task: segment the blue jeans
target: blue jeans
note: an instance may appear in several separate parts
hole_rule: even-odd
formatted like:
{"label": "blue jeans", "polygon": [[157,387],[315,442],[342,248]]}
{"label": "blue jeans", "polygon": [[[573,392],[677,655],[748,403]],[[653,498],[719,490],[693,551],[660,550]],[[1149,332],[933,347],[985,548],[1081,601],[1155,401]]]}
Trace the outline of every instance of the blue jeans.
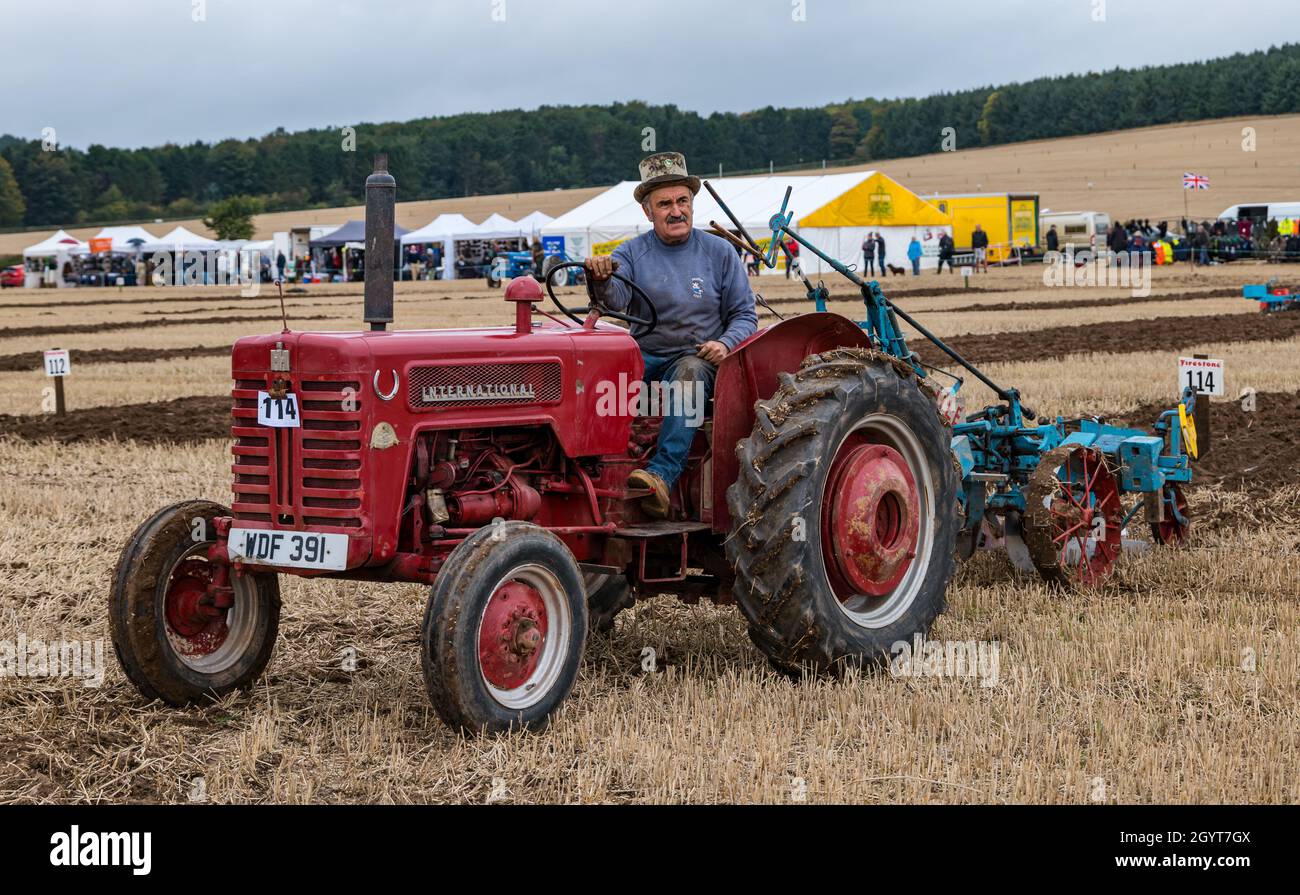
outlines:
{"label": "blue jeans", "polygon": [[656,453],[646,468],[661,478],[670,488],[684,470],[690,448],[698,428],[703,422],[707,402],[712,395],[717,371],[715,366],[692,353],[658,356],[642,351],[645,367],[644,380],[647,385],[656,382],[681,384],[676,388],[669,388],[657,410],[663,417]]}
{"label": "blue jeans", "polygon": [[914,276],[920,276],[920,259],[918,258],[911,259],[912,271]]}

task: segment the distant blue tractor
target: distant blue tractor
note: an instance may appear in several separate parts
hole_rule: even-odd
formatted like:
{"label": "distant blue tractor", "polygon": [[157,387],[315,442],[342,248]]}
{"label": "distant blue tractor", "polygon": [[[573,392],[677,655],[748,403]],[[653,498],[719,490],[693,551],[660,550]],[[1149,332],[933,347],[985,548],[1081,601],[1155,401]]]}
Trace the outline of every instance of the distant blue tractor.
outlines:
{"label": "distant blue tractor", "polygon": [[[1003,388],[885,297],[877,282],[866,282],[789,228],[794,215],[785,209],[791,192],[769,223],[773,235],[767,252],[762,251],[706,181],[705,185],[732,221],[739,236],[712,222],[713,232],[772,267],[790,237],[860,288],[868,315],[860,324],[876,349],[906,363],[920,380],[932,372],[953,377],[952,387],[935,390],[940,412],[952,425],[952,451],[962,475],[961,503],[966,517],[957,541],[958,552],[967,558],[980,546],[1004,545],[1016,568],[1038,571],[1047,581],[1093,584],[1107,577],[1123,547],[1147,546],[1147,542],[1124,538],[1127,528],[1142,509],[1154,543],[1174,546],[1186,540],[1191,521],[1182,488],[1191,482],[1190,460],[1197,456],[1194,391],[1186,388],[1176,406],[1160,414],[1151,431],[1106,425],[1098,418],[1057,419],[1035,427],[1025,424],[1039,419],[1036,412],[1021,403],[1018,390]],[[956,397],[964,379],[923,363],[908,347],[897,320],[901,319],[994,392],[1002,402],[965,415]],[[799,272],[818,313],[826,311],[827,289],[821,282],[815,287]]]}
{"label": "distant blue tractor", "polygon": [[1300,310],[1300,296],[1292,290],[1276,286],[1276,278],[1265,284],[1250,284],[1243,287],[1243,297],[1258,301],[1261,313],[1269,313],[1290,310]]}
{"label": "distant blue tractor", "polygon": [[485,278],[489,287],[498,287],[507,280],[529,275],[534,272],[532,255],[528,252],[503,252],[497,254],[485,270]]}

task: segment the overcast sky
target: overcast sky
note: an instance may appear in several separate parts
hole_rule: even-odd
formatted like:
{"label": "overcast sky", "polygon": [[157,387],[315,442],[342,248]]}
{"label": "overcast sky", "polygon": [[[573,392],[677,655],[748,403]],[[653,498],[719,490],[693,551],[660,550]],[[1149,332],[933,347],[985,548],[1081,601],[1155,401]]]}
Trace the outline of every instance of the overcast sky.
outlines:
{"label": "overcast sky", "polygon": [[[551,104],[604,103],[637,99],[703,112],[748,110],[769,104],[811,106],[849,98],[914,96],[1055,74],[1206,59],[1300,39],[1295,0],[1181,0],[1174,4],[1109,0],[653,0],[129,0],[125,2],[0,0],[4,47],[0,54],[0,132],[40,139],[42,127],[55,126],[60,143],[83,148],[92,143],[129,147],[262,135],[279,126],[292,130]],[[1093,21],[1104,2],[1105,22]]]}

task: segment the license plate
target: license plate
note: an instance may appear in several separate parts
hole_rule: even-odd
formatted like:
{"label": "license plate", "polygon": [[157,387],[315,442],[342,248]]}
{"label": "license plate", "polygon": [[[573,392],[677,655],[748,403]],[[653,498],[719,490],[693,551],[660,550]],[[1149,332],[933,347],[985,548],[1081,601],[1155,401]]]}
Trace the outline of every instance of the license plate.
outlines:
{"label": "license plate", "polygon": [[232,528],[228,537],[228,555],[230,560],[262,565],[325,570],[345,570],[348,551],[348,536],[344,534]]}
{"label": "license plate", "polygon": [[257,397],[258,424],[266,426],[275,427],[300,427],[297,397],[294,393],[287,393],[282,397],[276,397],[264,391],[259,391]]}

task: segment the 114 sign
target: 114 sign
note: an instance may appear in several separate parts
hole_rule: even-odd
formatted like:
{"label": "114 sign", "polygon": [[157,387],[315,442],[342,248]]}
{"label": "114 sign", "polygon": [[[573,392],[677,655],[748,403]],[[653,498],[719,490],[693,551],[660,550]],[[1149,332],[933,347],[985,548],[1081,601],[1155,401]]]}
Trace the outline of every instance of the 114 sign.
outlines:
{"label": "114 sign", "polygon": [[1179,357],[1179,389],[1191,388],[1198,394],[1203,395],[1224,396],[1224,360],[1199,357]]}

